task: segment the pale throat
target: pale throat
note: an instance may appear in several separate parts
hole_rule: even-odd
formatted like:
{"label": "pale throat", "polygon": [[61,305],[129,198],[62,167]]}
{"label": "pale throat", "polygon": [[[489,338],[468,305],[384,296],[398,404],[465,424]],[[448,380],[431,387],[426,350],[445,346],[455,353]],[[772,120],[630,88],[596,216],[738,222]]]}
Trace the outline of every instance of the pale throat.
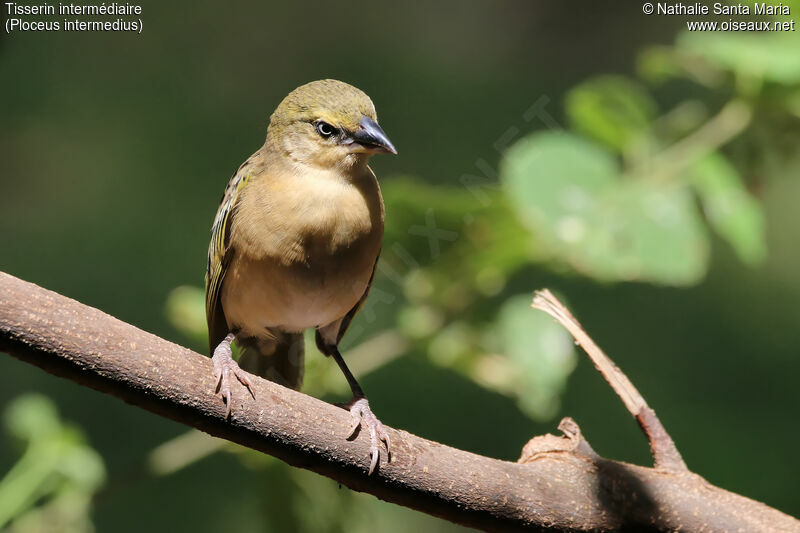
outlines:
{"label": "pale throat", "polygon": [[304,158],[291,157],[291,173],[301,179],[306,178],[317,180],[327,180],[348,183],[356,183],[369,174],[368,170],[369,154],[357,153],[351,153],[343,156],[339,154],[333,157],[327,158],[313,156]]}

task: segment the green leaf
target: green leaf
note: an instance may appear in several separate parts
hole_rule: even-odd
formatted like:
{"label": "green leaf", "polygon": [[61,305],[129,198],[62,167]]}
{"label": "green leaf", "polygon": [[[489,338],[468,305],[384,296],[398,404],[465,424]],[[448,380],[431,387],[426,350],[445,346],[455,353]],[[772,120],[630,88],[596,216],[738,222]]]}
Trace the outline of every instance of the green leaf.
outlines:
{"label": "green leaf", "polygon": [[656,105],[650,96],[641,85],[627,78],[616,76],[602,76],[580,84],[569,92],[566,99],[566,113],[574,129],[596,140],[617,151],[621,151],[633,141],[642,137],[649,128],[656,113]]}
{"label": "green leaf", "polygon": [[4,422],[10,433],[19,439],[29,441],[47,438],[61,430],[61,424],[55,404],[48,398],[39,394],[26,394],[17,398],[6,407],[4,414]]}
{"label": "green leaf", "polygon": [[766,256],[765,220],[760,204],[748,193],[738,172],[724,156],[716,151],[699,161],[691,168],[694,178],[692,182],[702,204],[707,220],[713,229],[729,242],[742,261],[750,265],[756,265],[762,262]]}
{"label": "green leaf", "polygon": [[79,522],[89,523],[89,509],[93,494],[105,481],[106,475],[103,461],[99,454],[87,444],[81,431],[70,424],[62,423],[55,405],[49,398],[38,394],[27,394],[14,399],[4,410],[4,422],[11,433],[26,442],[25,452],[0,480],[0,529],[10,522],[20,531],[73,531],[72,525]]}
{"label": "green leaf", "polygon": [[689,190],[681,184],[622,179],[616,161],[608,152],[578,137],[569,134],[548,132],[531,135],[508,149],[501,166],[501,178],[510,202],[520,218],[541,240],[549,245],[553,254],[576,270],[596,279],[605,281],[636,280],[675,285],[686,285],[698,282],[706,272],[708,256],[707,236]]}
{"label": "green leaf", "polygon": [[[426,282],[420,286],[415,279],[411,292],[405,287],[409,300],[421,299],[418,289],[427,287],[425,298],[452,309],[449,295],[455,296],[459,286],[478,293],[491,296],[501,291],[510,275],[522,266],[541,258],[541,249],[511,209],[497,179],[460,179],[458,185],[450,186],[431,185],[409,176],[394,176],[381,181],[385,203],[391,207],[392,216],[387,218],[384,239],[383,265],[392,271],[400,272],[409,271],[411,257],[417,264],[413,267],[425,270]],[[434,237],[437,250],[431,249],[427,228],[446,230],[442,238]],[[456,297],[460,305],[468,302],[464,299]]]}
{"label": "green leaf", "polygon": [[760,79],[782,84],[794,84],[800,82],[800,36],[798,32],[785,31],[768,33],[760,32],[689,32],[681,34],[677,41],[677,49],[702,58],[719,69],[729,71],[741,77]]}
{"label": "green leaf", "polygon": [[681,70],[676,61],[675,55],[671,47],[663,46],[653,46],[645,49],[638,54],[637,59],[637,71],[642,78],[648,82],[659,83],[677,77],[681,74]]}
{"label": "green leaf", "polygon": [[169,293],[166,303],[165,310],[168,321],[179,331],[198,342],[205,342],[208,336],[205,312],[205,294],[202,288],[191,286],[178,286]]}
{"label": "green leaf", "polygon": [[520,408],[533,419],[544,420],[549,419],[556,415],[560,404],[560,396],[566,385],[566,381],[576,364],[576,356],[573,342],[569,334],[561,326],[545,313],[535,311],[530,307],[532,294],[519,294],[506,301],[500,310],[496,323],[505,356],[511,364],[512,371],[509,375],[512,381],[512,388],[518,400]]}

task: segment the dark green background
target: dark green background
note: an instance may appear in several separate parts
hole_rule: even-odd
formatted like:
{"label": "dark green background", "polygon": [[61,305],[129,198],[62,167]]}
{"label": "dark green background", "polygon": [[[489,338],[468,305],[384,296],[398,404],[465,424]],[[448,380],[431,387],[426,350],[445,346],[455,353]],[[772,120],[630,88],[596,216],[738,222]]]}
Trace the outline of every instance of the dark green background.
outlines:
{"label": "dark green background", "polygon": [[[286,92],[310,80],[331,77],[353,83],[373,97],[382,125],[399,150],[399,157],[377,157],[373,166],[381,178],[404,172],[432,183],[452,185],[482,157],[495,166],[499,157],[492,144],[512,125],[529,132],[520,115],[543,94],[551,100],[548,110],[560,121],[563,92],[592,74],[632,72],[637,52],[648,44],[671,43],[682,22],[678,19],[643,16],[639,3],[510,1],[413,3],[311,2],[291,6],[270,2],[235,3],[199,2],[143,2],[143,34],[3,33],[0,54],[0,264],[2,270],[101,309],[146,330],[186,345],[187,340],[168,325],[163,312],[167,292],[181,284],[201,285],[211,221],[230,173],[263,142],[269,115]],[[711,272],[702,284],[688,289],[657,288],[643,284],[600,285],[578,277],[559,277],[544,270],[529,271],[510,282],[521,291],[547,286],[559,290],[598,343],[616,360],[660,415],[691,468],[712,483],[799,515],[798,411],[800,258],[798,243],[800,185],[793,174],[773,180],[759,194],[767,213],[769,260],[756,270],[742,266],[724,243],[714,242]],[[283,469],[249,469],[231,455],[218,454],[167,478],[150,478],[141,470],[149,449],[185,431],[183,427],[4,356],[0,358],[0,407],[24,391],[42,391],[55,399],[65,419],[79,423],[108,464],[110,481],[96,501],[93,519],[99,531],[215,531],[226,524],[244,532],[292,527],[281,522]],[[508,398],[489,393],[459,375],[411,357],[387,365],[363,380],[373,406],[387,424],[475,452],[514,461],[528,437],[555,429],[558,418],[539,425],[528,420]],[[604,456],[648,464],[647,444],[634,423],[588,361],[582,359],[570,380],[559,416],[574,416],[596,450]],[[439,521],[408,521],[410,514],[381,503],[399,531]],[[0,448],[1,474],[21,453],[6,438]]]}

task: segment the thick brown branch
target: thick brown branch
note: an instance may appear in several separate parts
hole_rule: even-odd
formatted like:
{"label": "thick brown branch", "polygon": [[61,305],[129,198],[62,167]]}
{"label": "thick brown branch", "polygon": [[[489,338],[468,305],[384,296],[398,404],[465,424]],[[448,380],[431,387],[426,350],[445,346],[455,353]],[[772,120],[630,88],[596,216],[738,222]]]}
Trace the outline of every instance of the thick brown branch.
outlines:
{"label": "thick brown branch", "polygon": [[224,420],[225,405],[213,394],[212,364],[208,358],[137,329],[102,312],[0,272],[0,349],[51,372],[121,398],[128,402],[222,438],[274,455],[294,466],[306,468],[383,499],[464,524],[488,530],[580,531],[647,530],[697,530],[798,531],[800,522],[762,504],[712,486],[695,474],[667,472],[603,459],[593,453],[574,423],[564,422],[566,437],[540,436],[528,444],[520,464],[491,459],[435,443],[398,430],[389,429],[393,445],[393,461],[382,465],[373,476],[367,476],[368,444],[363,434],[351,442],[344,439],[349,420],[347,411],[264,380],[254,379],[255,400],[244,394],[237,395],[231,420]]}
{"label": "thick brown branch", "polygon": [[548,289],[536,292],[531,306],[550,314],[564,326],[588,355],[598,370],[621,399],[626,407],[637,421],[648,439],[656,468],[678,472],[687,472],[688,469],[674,443],[653,410],[649,407],[640,393],[625,375],[588,335],[578,321],[569,311]]}

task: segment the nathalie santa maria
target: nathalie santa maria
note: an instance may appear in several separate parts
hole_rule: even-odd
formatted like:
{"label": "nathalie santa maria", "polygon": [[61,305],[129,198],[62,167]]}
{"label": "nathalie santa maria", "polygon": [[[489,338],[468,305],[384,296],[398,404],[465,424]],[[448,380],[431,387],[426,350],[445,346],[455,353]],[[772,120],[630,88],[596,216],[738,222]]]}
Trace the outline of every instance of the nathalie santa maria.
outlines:
{"label": "nathalie santa maria", "polygon": [[791,11],[790,6],[781,3],[775,4],[763,3],[743,4],[729,4],[718,2],[710,6],[705,4],[698,3],[688,4],[679,2],[677,3],[658,3],[656,13],[662,15],[707,15],[711,14],[718,15],[791,15]]}

